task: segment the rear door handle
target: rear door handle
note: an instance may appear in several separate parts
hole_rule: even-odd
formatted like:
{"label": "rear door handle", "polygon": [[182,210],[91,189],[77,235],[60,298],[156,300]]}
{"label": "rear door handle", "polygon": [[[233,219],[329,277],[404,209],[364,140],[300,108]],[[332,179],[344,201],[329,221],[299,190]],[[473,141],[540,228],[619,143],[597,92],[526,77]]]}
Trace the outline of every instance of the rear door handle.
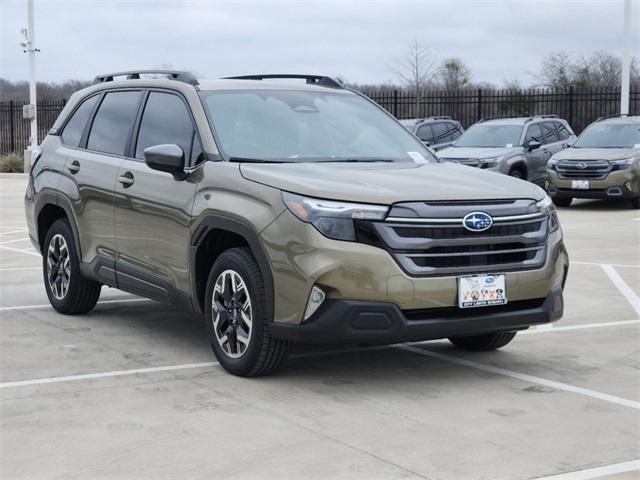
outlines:
{"label": "rear door handle", "polygon": [[122,175],[118,177],[118,181],[125,187],[123,188],[127,188],[131,186],[135,183],[135,180],[133,175],[131,172],[127,172]]}
{"label": "rear door handle", "polygon": [[67,169],[70,173],[75,175],[80,169],[80,164],[77,160],[73,160],[67,167]]}

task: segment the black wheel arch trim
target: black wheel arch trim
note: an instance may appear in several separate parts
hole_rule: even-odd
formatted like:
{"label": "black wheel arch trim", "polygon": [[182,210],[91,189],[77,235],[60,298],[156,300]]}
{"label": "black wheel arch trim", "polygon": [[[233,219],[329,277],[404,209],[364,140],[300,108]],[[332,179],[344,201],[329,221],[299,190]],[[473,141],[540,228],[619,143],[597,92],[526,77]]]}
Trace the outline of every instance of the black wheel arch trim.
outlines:
{"label": "black wheel arch trim", "polygon": [[254,228],[247,223],[241,220],[223,215],[217,214],[209,214],[203,219],[194,230],[191,238],[189,266],[190,265],[192,289],[192,298],[193,308],[196,312],[204,313],[202,306],[204,298],[199,295],[197,286],[196,269],[196,258],[198,250],[203,240],[211,230],[216,229],[225,230],[238,235],[245,239],[261,271],[268,298],[269,317],[273,319],[274,302],[275,298],[273,277],[270,265],[266,255],[258,239],[258,234]]}
{"label": "black wheel arch trim", "polygon": [[[82,261],[82,250],[80,242],[80,237],[72,207],[69,201],[64,197],[56,193],[48,192],[44,192],[39,194],[36,201],[35,210],[36,227],[39,229],[39,221],[42,210],[49,205],[53,205],[61,208],[64,210],[71,227],[77,252],[79,257],[79,260]],[[43,238],[40,238],[40,231],[36,232],[38,236],[37,240],[39,245],[42,245]],[[47,235],[45,231],[43,235]]]}

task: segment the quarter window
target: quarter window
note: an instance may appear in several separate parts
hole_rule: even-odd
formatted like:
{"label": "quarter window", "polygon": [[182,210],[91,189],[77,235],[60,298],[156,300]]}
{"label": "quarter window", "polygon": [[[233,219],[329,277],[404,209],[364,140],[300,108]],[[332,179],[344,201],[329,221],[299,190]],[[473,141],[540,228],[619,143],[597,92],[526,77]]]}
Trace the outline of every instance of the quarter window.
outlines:
{"label": "quarter window", "polygon": [[550,144],[559,141],[559,139],[556,133],[557,128],[557,124],[554,122],[545,122],[541,124],[543,135],[543,144]]}
{"label": "quarter window", "polygon": [[83,102],[77,109],[65,126],[61,136],[63,144],[72,147],[77,147],[80,143],[87,121],[100,95],[94,95]]}
{"label": "quarter window", "polygon": [[100,152],[118,155],[125,155],[130,132],[135,119],[141,92],[137,91],[124,91],[122,92],[111,92],[106,94],[95,116],[88,139],[87,149]]}
{"label": "quarter window", "polygon": [[561,123],[559,123],[559,127],[557,133],[560,140],[564,140],[568,139],[571,135],[571,134],[565,126]]}
{"label": "quarter window", "polygon": [[192,142],[200,142],[194,136],[194,127],[188,111],[183,101],[176,95],[168,93],[150,92],[142,118],[137,141],[135,158],[144,159],[144,149],[151,146],[162,144],[175,144],[181,147],[184,152],[186,162],[190,159]]}
{"label": "quarter window", "polygon": [[440,143],[448,141],[448,130],[446,124],[442,122],[431,124],[434,132],[434,143]]}

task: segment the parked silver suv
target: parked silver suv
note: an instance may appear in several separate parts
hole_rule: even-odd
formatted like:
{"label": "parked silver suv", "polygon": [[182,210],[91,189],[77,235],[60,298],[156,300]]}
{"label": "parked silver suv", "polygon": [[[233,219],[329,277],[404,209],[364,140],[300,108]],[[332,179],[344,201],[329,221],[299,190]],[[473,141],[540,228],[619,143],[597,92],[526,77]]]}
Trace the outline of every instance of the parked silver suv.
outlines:
{"label": "parked silver suv", "polygon": [[472,126],[450,147],[438,152],[438,156],[444,160],[498,172],[540,184],[544,184],[546,163],[553,154],[569,146],[575,141],[576,137],[569,124],[555,115],[482,120]]}

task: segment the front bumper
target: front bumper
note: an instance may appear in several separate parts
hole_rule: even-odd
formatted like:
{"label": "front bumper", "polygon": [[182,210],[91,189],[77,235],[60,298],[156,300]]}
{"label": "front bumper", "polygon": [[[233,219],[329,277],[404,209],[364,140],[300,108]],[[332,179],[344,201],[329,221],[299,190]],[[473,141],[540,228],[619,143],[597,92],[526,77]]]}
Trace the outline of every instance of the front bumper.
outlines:
{"label": "front bumper", "polygon": [[631,168],[625,170],[613,171],[604,179],[584,179],[589,181],[589,189],[572,189],[572,179],[566,179],[560,178],[555,170],[547,169],[546,174],[546,180],[548,184],[547,190],[550,196],[561,198],[621,199],[628,199],[640,196],[640,172],[635,168]]}
{"label": "front bumper", "polygon": [[274,337],[302,343],[325,344],[348,343],[375,344],[389,344],[410,341],[420,341],[497,332],[522,330],[534,325],[546,324],[558,320],[563,314],[563,298],[561,286],[556,286],[545,298],[513,302],[502,306],[465,309],[454,307],[426,310],[403,311],[396,304],[384,302],[345,300],[329,300],[307,321],[299,325],[271,323],[268,328]]}

